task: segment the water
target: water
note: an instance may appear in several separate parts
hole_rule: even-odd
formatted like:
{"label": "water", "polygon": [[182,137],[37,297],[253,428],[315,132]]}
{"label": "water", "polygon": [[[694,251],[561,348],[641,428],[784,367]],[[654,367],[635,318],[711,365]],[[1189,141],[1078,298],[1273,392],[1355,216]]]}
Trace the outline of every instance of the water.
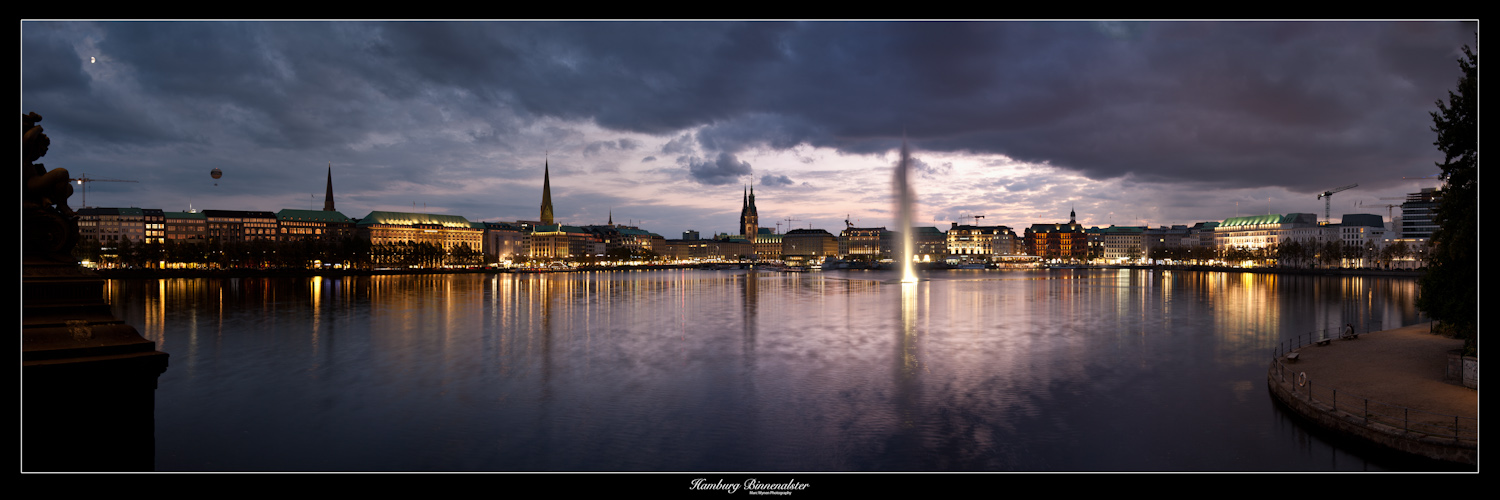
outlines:
{"label": "water", "polygon": [[1385,455],[1344,448],[1307,431],[1272,403],[1264,380],[1273,347],[1285,337],[1350,323],[1372,331],[1416,323],[1414,279],[1129,270],[955,271],[928,273],[920,283],[901,283],[893,272],[774,274],[678,270],[527,275],[457,275],[302,278],[111,280],[108,291],[119,315],[171,355],[171,365],[158,381],[156,422],[157,470],[392,471],[1200,471],[1411,470],[1412,465]]}

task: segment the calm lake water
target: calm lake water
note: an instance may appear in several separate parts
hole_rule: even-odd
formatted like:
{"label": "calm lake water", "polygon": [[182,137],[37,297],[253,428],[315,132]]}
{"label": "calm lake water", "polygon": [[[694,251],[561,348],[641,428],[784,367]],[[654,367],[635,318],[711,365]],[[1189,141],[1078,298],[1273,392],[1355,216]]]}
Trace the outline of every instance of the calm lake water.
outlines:
{"label": "calm lake water", "polygon": [[898,284],[891,273],[854,271],[793,274],[674,270],[639,272],[283,278],[110,280],[108,291],[116,313],[172,355],[156,394],[156,468],[166,471],[1275,471],[1410,470],[1410,463],[1324,441],[1273,404],[1264,380],[1273,347],[1286,337],[1354,322],[1364,332],[1417,323],[1415,279],[1133,270],[935,271],[916,284]]}

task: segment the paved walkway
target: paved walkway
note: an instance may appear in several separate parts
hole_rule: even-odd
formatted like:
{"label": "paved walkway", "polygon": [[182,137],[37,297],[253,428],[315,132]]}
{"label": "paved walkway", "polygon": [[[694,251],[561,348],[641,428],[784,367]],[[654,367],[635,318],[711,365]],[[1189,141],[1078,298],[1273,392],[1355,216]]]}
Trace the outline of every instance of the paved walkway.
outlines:
{"label": "paved walkway", "polygon": [[1326,346],[1311,346],[1300,348],[1298,362],[1286,365],[1290,369],[1305,373],[1316,387],[1339,389],[1341,402],[1347,393],[1351,403],[1356,396],[1435,413],[1471,418],[1478,417],[1478,391],[1444,379],[1449,352],[1463,347],[1463,341],[1428,333],[1430,326],[1424,323],[1391,330],[1361,334],[1357,340],[1335,340]]}
{"label": "paved walkway", "polygon": [[1451,462],[1477,465],[1478,392],[1445,378],[1450,353],[1462,347],[1462,341],[1431,334],[1428,323],[1384,331],[1365,333],[1352,340],[1335,339],[1325,346],[1309,345],[1296,350],[1298,358],[1294,363],[1283,358],[1272,364],[1269,379],[1275,397],[1318,425],[1405,452]]}

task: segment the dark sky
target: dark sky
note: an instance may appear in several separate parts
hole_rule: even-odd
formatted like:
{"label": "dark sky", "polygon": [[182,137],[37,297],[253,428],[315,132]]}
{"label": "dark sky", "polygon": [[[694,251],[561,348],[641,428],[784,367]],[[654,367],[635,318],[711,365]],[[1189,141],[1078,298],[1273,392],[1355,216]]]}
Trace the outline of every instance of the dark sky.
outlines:
{"label": "dark sky", "polygon": [[[132,183],[89,183],[88,206],[261,210],[322,208],[323,182],[331,163],[338,209],[352,218],[377,210],[432,212],[490,221],[537,218],[543,162],[550,164],[556,215],[565,223],[633,222],[672,239],[685,230],[735,232],[744,187],[754,185],[763,226],[842,228],[845,217],[862,226],[892,225],[892,171],[903,136],[914,151],[919,222],[936,226],[982,214],[984,223],[1017,227],[1066,220],[1070,208],[1084,225],[1168,225],[1255,214],[1323,211],[1322,190],[1358,183],[1333,198],[1333,213],[1385,213],[1390,200],[1438,181],[1402,179],[1438,174],[1430,113],[1458,82],[1460,47],[1477,44],[1475,22],[87,22],[22,22],[22,108],[40,114],[53,146],[41,162],[94,178],[136,180]],[[225,174],[215,185],[208,172],[215,167]]]}

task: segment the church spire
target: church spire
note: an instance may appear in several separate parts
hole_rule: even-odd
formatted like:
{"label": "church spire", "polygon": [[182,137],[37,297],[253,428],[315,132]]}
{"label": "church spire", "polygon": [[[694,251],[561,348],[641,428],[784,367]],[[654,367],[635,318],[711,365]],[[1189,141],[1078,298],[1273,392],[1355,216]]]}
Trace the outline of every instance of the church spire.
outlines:
{"label": "church spire", "polygon": [[323,211],[335,211],[334,198],[331,177],[331,161],[328,167],[327,181],[326,186],[325,203]]}
{"label": "church spire", "polygon": [[554,224],[554,218],[553,209],[550,192],[550,167],[549,162],[544,162],[544,180],[540,218],[541,225],[549,226]]}
{"label": "church spire", "polygon": [[753,241],[755,236],[758,231],[758,215],[754,201],[753,186],[743,189],[743,200],[740,227],[741,233],[744,237]]}

